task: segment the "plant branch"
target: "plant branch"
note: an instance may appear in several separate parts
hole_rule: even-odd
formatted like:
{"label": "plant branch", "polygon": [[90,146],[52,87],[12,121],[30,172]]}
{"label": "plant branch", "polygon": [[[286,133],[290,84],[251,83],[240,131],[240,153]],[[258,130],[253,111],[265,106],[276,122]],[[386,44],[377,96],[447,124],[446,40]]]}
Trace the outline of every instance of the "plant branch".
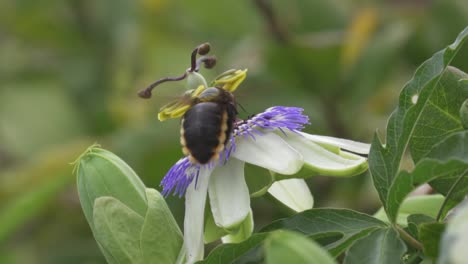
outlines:
{"label": "plant branch", "polygon": [[280,24],[275,15],[271,4],[271,1],[267,0],[255,0],[253,1],[257,8],[263,16],[264,16],[267,23],[270,31],[274,38],[280,43],[284,43],[288,42],[288,37],[285,31],[281,28]]}
{"label": "plant branch", "polygon": [[450,197],[456,188],[457,186],[468,172],[468,169],[462,173],[451,187],[447,193],[447,194],[439,210],[437,215],[436,220],[437,221],[439,222],[445,207]]}
{"label": "plant branch", "polygon": [[402,228],[398,225],[394,225],[394,226],[404,241],[405,241],[413,247],[419,250],[423,250],[424,247],[423,247],[422,243],[417,240],[409,234]]}

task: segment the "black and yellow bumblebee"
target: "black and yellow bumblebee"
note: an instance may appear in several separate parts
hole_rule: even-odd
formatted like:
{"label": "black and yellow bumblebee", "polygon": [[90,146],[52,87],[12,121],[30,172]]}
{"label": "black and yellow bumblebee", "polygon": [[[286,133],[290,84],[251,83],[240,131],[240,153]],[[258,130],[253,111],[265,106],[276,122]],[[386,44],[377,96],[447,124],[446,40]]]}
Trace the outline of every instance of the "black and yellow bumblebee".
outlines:
{"label": "black and yellow bumblebee", "polygon": [[[194,164],[207,164],[218,159],[220,154],[224,149],[230,138],[238,114],[236,101],[233,92],[246,77],[246,70],[230,70],[220,75],[211,84],[209,88],[207,85],[201,85],[196,89],[187,91],[182,97],[162,107],[157,117],[162,121],[171,118],[176,118],[181,117],[180,142],[182,147],[182,151],[190,160]],[[182,75],[178,77],[166,78],[161,79],[152,84],[147,88],[139,93],[140,97],[147,98],[151,98],[151,90],[161,83],[168,81],[178,81],[184,79],[192,74],[199,76],[198,72],[200,64],[204,63],[206,68],[211,68],[214,64],[215,58],[206,56],[196,60],[196,54],[205,55],[209,50],[208,44],[202,44],[195,49],[192,53],[191,62],[191,67]]]}
{"label": "black and yellow bumblebee", "polygon": [[183,153],[188,156],[192,163],[205,164],[218,159],[219,155],[224,149],[231,135],[236,117],[238,113],[235,101],[233,94],[219,87],[210,87],[205,90],[197,97],[193,99],[191,106],[184,114],[181,121],[180,140]]}

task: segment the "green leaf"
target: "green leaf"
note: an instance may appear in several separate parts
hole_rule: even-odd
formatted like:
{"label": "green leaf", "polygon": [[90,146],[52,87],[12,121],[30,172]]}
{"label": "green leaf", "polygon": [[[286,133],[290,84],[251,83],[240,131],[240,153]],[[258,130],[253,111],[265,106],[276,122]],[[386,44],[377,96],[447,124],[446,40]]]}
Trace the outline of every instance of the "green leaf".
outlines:
{"label": "green leaf", "polygon": [[419,236],[419,240],[423,244],[424,248],[424,252],[426,256],[434,258],[438,257],[439,251],[439,242],[441,238],[443,232],[445,228],[445,224],[436,222],[431,223],[424,223],[419,226],[418,230]]}
{"label": "green leaf", "polygon": [[295,232],[279,230],[269,235],[265,241],[264,247],[266,263],[269,264],[278,264],[289,263],[302,264],[300,263],[309,264],[332,264],[337,262],[330,256],[328,252],[319,246],[317,243],[301,234]]}
{"label": "green leaf", "polygon": [[114,263],[143,263],[142,254],[140,247],[139,235],[141,231],[144,220],[141,216],[113,197],[100,197],[95,200],[93,217],[95,229],[95,238],[106,251],[113,256],[116,262]]}
{"label": "green leaf", "polygon": [[442,236],[440,243],[440,249],[439,258],[437,263],[442,264],[460,264],[465,263],[468,258],[468,252],[466,246],[468,243],[468,202],[465,201],[454,209],[453,215],[449,219],[445,231]]}
{"label": "green leaf", "polygon": [[460,108],[459,115],[460,113],[460,118],[462,122],[464,128],[467,129],[468,129],[468,99],[466,99],[463,103],[461,107]]}
{"label": "green leaf", "polygon": [[[447,67],[454,57],[468,36],[468,26],[459,35],[453,44],[435,54],[418,68],[412,80],[407,83],[401,92],[397,109],[391,115],[388,122],[386,143],[384,145],[376,133],[373,141],[369,155],[369,168],[373,178],[374,184],[378,192],[383,205],[387,209],[389,205],[389,189],[397,175],[402,157],[418,122],[421,121],[421,114],[426,106],[430,104],[429,99],[434,91],[438,86],[441,78]],[[391,219],[394,221],[395,215],[392,215]]]}
{"label": "green leaf", "polygon": [[411,234],[414,238],[418,238],[419,236],[418,226],[421,224],[426,223],[435,222],[435,218],[422,214],[412,214],[407,217],[408,229]]}
{"label": "green leaf", "polygon": [[410,142],[409,146],[413,160],[416,163],[427,155],[431,150],[433,146],[442,140],[451,133],[463,130],[463,126],[460,119],[459,110],[465,98],[462,93],[461,84],[459,80],[468,76],[467,74],[453,67],[448,67],[441,77],[437,86],[429,97],[420,114],[420,117],[415,125],[414,130],[410,138]]}
{"label": "green leaf", "polygon": [[[450,199],[458,202],[462,200],[468,192],[468,175],[465,173],[468,168],[468,130],[467,130],[453,134],[434,147],[428,155],[428,158],[444,161],[447,163],[451,160],[456,160],[460,165],[457,170],[455,167],[450,173],[443,177],[438,177],[430,182],[430,185],[439,192],[445,195],[447,195],[449,191],[461,176],[462,177],[450,194]],[[462,176],[463,172],[466,175]]]}
{"label": "green leaf", "polygon": [[142,252],[144,263],[166,263],[171,264],[176,262],[179,253],[182,247],[183,241],[183,236],[162,195],[154,189],[146,189],[146,195],[148,202],[148,208],[141,231],[140,238],[140,245]]}
{"label": "green leaf", "polygon": [[[267,237],[268,233],[260,233],[252,236],[247,240],[241,243],[237,244],[224,244],[217,247],[202,261],[196,263],[201,264],[213,264],[236,263],[262,263],[263,257],[263,249],[261,246],[266,237]],[[249,260],[247,261],[241,261],[243,260]]]}
{"label": "green leaf", "polygon": [[391,264],[393,263],[398,264],[402,262],[403,255],[406,251],[406,246],[402,240],[399,237],[397,232],[391,228],[376,229],[368,235],[358,240],[348,249],[344,262],[346,264],[351,264],[355,263],[364,264],[368,263],[371,264],[377,263],[382,264]]}
{"label": "green leaf", "polygon": [[384,222],[365,214],[346,209],[336,209],[320,208],[318,209],[312,209],[295,215],[291,217],[276,221],[262,229],[261,232],[265,232],[280,229],[290,230],[299,232],[314,239],[325,239],[329,238],[333,241],[327,241],[326,247],[334,257],[342,252],[356,240],[364,236],[374,229],[379,228],[383,228],[387,226]]}
{"label": "green leaf", "polygon": [[260,233],[254,235],[244,242],[237,244],[226,244],[219,246],[211,252],[207,258],[199,263],[262,263],[263,259],[263,250],[260,246],[269,233],[268,231],[273,231],[279,229],[285,229],[299,232],[313,239],[320,241],[321,244],[325,244],[331,255],[337,256],[356,240],[366,235],[374,229],[387,227],[386,224],[370,216],[350,210],[344,209],[311,209],[287,218],[276,221],[262,229]]}
{"label": "green leaf", "polygon": [[[444,201],[444,197],[439,194],[434,195],[428,195],[412,196],[405,199],[401,205],[396,219],[396,223],[401,226],[405,227],[409,224],[407,219],[410,215],[417,214],[423,214],[434,219],[436,218],[438,209],[440,208]],[[378,212],[373,216],[383,221],[390,223],[390,222],[383,208],[380,208]]]}
{"label": "green leaf", "polygon": [[[468,186],[468,176],[465,172],[468,168],[468,131],[460,131],[451,135],[441,142],[436,145],[427,156],[428,157],[420,161],[412,172],[401,171],[394,180],[388,191],[387,212],[389,218],[391,222],[395,222],[399,208],[405,197],[417,186],[423,183],[437,179],[441,179],[442,183],[448,185],[453,184],[460,175],[465,174],[451,197],[462,198],[466,193]],[[442,187],[448,192],[449,187]],[[442,188],[439,181],[438,187]]]}

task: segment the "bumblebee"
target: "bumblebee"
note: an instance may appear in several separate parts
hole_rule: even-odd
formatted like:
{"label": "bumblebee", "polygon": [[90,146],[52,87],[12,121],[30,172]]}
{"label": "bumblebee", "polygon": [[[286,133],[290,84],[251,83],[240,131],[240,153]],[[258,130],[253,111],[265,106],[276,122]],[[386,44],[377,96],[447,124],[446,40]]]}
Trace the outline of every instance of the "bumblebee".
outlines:
{"label": "bumblebee", "polygon": [[194,99],[190,108],[186,111],[181,120],[180,141],[183,153],[188,156],[192,163],[205,164],[218,159],[219,155],[223,150],[231,135],[238,111],[237,110],[233,94],[221,88],[215,87],[210,87],[203,91],[198,97]]}
{"label": "bumblebee", "polygon": [[202,84],[195,89],[189,90],[180,98],[162,107],[158,115],[160,121],[172,118],[177,118],[181,117],[180,140],[183,154],[187,156],[192,163],[204,165],[217,160],[230,138],[238,114],[236,101],[233,93],[246,76],[246,70],[231,70],[224,73],[219,76],[208,86],[203,78],[198,72],[202,62],[207,69],[213,67],[215,63],[215,58],[206,56],[196,59],[197,54],[204,55],[208,53],[209,49],[209,44],[202,44],[195,49],[192,53],[191,62],[191,67],[182,75],[178,77],[170,77],[161,79],[152,84],[147,88],[139,93],[140,97],[145,98],[150,98],[152,89],[161,83],[168,81],[178,81],[188,78],[197,78]]}

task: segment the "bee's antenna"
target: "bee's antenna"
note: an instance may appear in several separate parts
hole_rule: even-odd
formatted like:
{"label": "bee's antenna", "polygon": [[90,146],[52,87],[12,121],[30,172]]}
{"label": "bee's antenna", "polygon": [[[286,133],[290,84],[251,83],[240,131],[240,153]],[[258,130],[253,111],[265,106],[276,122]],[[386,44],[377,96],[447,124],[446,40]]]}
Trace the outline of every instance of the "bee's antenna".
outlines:
{"label": "bee's antenna", "polygon": [[176,77],[167,77],[160,79],[153,83],[143,90],[139,91],[138,94],[141,98],[145,98],[146,99],[151,98],[152,92],[153,89],[160,84],[165,82],[172,81],[179,81],[185,79],[187,75],[187,73],[184,73],[183,75]]}
{"label": "bee's antenna", "polygon": [[244,112],[248,114],[248,111],[238,102],[235,103],[239,106],[240,106],[240,107]]}

